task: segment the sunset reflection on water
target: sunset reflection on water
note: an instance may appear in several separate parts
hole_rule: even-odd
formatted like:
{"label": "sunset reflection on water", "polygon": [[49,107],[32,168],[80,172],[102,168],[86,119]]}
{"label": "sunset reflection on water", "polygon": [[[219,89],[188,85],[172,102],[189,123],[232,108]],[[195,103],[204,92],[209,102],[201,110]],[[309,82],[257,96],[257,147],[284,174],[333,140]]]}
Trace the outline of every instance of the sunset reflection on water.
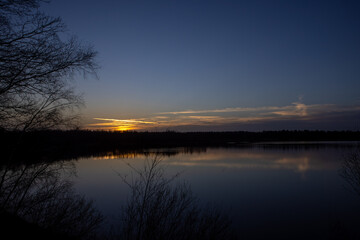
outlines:
{"label": "sunset reflection on water", "polygon": [[[95,200],[102,211],[111,218],[122,203],[126,203],[129,192],[128,186],[123,183],[119,175],[128,177],[130,181],[134,176],[132,170],[137,169],[143,169],[145,160],[161,157],[166,175],[171,177],[180,173],[176,181],[189,183],[194,194],[198,197],[199,201],[205,204],[209,202],[231,210],[231,214],[234,224],[241,233],[254,239],[262,239],[268,235],[275,236],[280,238],[290,232],[296,232],[300,225],[304,227],[298,239],[309,239],[309,236],[328,234],[330,227],[339,219],[351,229],[360,211],[359,198],[344,188],[344,181],[338,173],[344,155],[356,149],[357,143],[347,144],[300,144],[253,145],[227,148],[183,148],[134,150],[130,152],[114,151],[105,153],[99,156],[79,159],[75,164],[77,169],[77,178],[73,180],[79,192],[84,194]],[[261,232],[253,231],[260,228]]]}
{"label": "sunset reflection on water", "polygon": [[287,169],[302,173],[311,170],[333,170],[337,168],[342,153],[336,150],[334,155],[332,150],[322,151],[316,148],[304,151],[294,150],[281,151],[275,148],[271,149],[258,148],[207,148],[191,149],[185,148],[163,149],[152,149],[144,151],[124,152],[107,152],[100,156],[92,157],[91,160],[128,160],[135,164],[139,161],[157,156],[161,156],[164,164],[176,166],[194,166],[231,168],[254,169]]}

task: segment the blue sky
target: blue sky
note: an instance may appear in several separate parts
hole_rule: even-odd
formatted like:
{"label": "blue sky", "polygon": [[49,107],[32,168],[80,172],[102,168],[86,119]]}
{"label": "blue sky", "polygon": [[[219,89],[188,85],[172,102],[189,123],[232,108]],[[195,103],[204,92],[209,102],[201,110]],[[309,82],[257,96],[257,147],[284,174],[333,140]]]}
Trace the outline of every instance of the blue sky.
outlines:
{"label": "blue sky", "polygon": [[98,51],[99,79],[77,80],[77,89],[84,94],[87,107],[83,110],[83,127],[88,128],[117,129],[200,131],[247,130],[252,131],[290,129],[360,130],[360,104],[360,1],[270,1],[136,1],[55,0],[43,5],[41,9],[50,15],[62,17],[71,34],[75,34],[85,43],[91,44]]}

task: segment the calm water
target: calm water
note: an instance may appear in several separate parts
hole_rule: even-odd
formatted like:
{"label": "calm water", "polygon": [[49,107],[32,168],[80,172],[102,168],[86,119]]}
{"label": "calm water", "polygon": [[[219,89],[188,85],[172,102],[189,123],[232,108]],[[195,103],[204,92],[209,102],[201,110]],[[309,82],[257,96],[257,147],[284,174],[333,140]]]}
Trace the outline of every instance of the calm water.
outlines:
{"label": "calm water", "polygon": [[212,203],[217,205],[230,215],[237,231],[242,239],[260,239],[265,238],[290,239],[299,238],[326,239],[336,236],[354,236],[358,230],[360,211],[360,196],[346,188],[346,182],[338,173],[345,155],[355,150],[357,143],[327,144],[304,144],[300,143],[284,144],[261,144],[238,148],[177,149],[156,149],[137,154],[109,154],[105,156],[79,159],[76,163],[77,174],[74,180],[76,189],[81,193],[94,200],[97,207],[107,216],[110,223],[116,221],[121,205],[125,203],[129,193],[129,189],[122,181],[119,175],[131,177],[131,170],[127,163],[137,168],[141,168],[146,158],[152,158],[156,152],[160,152],[168,176],[181,172],[177,181],[187,181],[202,204]]}

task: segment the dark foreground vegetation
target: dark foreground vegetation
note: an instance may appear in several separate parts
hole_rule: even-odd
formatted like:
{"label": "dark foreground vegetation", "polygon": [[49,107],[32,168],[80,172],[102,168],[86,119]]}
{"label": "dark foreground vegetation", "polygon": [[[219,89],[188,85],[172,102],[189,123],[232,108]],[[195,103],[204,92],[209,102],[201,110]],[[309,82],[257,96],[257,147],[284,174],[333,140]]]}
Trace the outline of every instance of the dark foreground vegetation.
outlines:
{"label": "dark foreground vegetation", "polygon": [[71,159],[81,156],[90,156],[116,150],[125,151],[138,150],[152,148],[190,147],[219,147],[240,146],[254,143],[265,142],[271,143],[280,142],[305,141],[303,142],[316,141],[360,141],[360,132],[346,131],[274,131],[252,132],[190,132],[186,133],[176,132],[121,132],[99,131],[73,130],[69,131],[33,131],[29,132],[11,131],[0,131],[0,142],[3,156],[2,161],[14,160],[29,161],[32,159],[43,160]]}
{"label": "dark foreground vegetation", "polygon": [[30,223],[19,217],[11,214],[7,212],[0,212],[0,223],[2,227],[2,236],[8,236],[8,239],[27,239],[46,240],[50,239],[54,240],[67,239],[78,239],[67,235],[62,233],[58,233],[51,230],[41,228],[41,227],[33,223]]}
{"label": "dark foreground vegetation", "polygon": [[69,174],[73,167],[71,161],[63,162],[59,162],[53,163],[44,163],[13,165],[0,165],[0,221],[4,230],[10,237],[9,239],[33,238],[38,239],[86,239],[96,236],[96,231],[103,219],[99,211],[93,206],[92,202],[77,194],[72,187],[72,183],[62,177],[63,174]]}

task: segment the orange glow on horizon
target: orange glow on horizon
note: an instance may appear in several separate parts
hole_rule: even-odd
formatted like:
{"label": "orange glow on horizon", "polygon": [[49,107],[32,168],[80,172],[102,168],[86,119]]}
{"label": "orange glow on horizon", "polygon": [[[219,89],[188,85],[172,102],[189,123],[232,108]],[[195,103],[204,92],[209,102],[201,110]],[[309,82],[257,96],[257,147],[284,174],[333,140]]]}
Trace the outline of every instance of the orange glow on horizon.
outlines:
{"label": "orange glow on horizon", "polygon": [[114,131],[133,131],[138,129],[133,126],[118,126],[114,128]]}
{"label": "orange glow on horizon", "polygon": [[218,130],[221,126],[233,127],[235,129],[241,128],[241,124],[245,124],[244,126],[251,124],[259,124],[270,123],[278,121],[287,121],[291,120],[302,121],[309,121],[314,120],[318,122],[323,116],[334,114],[340,116],[342,112],[359,112],[360,106],[347,106],[347,107],[331,104],[317,104],[307,105],[299,101],[289,105],[281,106],[271,106],[247,108],[241,107],[210,110],[190,110],[174,112],[162,112],[147,116],[143,116],[139,118],[120,119],[114,118],[93,118],[93,122],[85,126],[91,129],[117,131],[157,131],[179,129],[189,127],[189,129],[195,129],[198,127],[208,127],[208,130],[215,126]]}
{"label": "orange glow on horizon", "polygon": [[104,122],[99,122],[86,125],[92,129],[93,129],[109,131],[121,131],[119,132],[127,131],[144,130],[148,127],[147,126],[156,124],[156,122],[151,121],[147,121],[144,119],[122,119],[102,118],[94,118],[94,120],[101,121],[106,121]]}

